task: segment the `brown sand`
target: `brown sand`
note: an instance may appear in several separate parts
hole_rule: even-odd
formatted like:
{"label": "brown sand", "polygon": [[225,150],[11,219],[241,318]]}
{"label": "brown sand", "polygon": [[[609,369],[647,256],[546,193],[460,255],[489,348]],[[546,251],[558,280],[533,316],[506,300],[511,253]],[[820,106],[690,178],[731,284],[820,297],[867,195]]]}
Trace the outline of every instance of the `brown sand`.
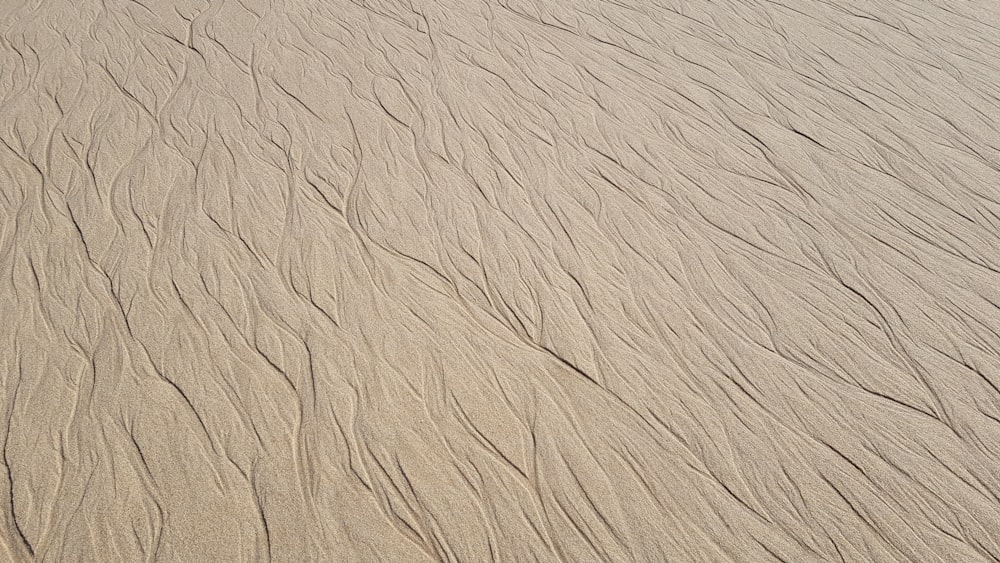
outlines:
{"label": "brown sand", "polygon": [[1000,4],[985,1],[433,0],[6,1],[0,3],[0,372],[2,376],[0,527],[3,560],[84,561],[983,561],[1000,558],[1000,28]]}

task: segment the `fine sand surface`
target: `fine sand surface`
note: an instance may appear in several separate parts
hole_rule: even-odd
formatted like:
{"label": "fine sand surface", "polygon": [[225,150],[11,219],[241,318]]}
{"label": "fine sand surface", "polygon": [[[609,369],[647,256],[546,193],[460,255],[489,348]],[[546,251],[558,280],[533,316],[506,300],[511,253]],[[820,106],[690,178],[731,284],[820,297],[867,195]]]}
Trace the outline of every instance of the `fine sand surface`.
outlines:
{"label": "fine sand surface", "polygon": [[1000,554],[1000,4],[983,0],[209,0],[4,0],[0,13],[0,561],[462,561],[998,561]]}

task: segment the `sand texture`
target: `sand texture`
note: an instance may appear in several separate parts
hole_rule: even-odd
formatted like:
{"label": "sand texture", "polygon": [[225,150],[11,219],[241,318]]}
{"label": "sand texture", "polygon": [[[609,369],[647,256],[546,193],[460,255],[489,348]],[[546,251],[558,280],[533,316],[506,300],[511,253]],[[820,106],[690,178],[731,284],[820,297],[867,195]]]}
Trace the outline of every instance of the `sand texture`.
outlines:
{"label": "sand texture", "polygon": [[3,0],[0,14],[0,561],[342,561],[347,562],[1000,561],[1000,3],[982,0],[197,0]]}

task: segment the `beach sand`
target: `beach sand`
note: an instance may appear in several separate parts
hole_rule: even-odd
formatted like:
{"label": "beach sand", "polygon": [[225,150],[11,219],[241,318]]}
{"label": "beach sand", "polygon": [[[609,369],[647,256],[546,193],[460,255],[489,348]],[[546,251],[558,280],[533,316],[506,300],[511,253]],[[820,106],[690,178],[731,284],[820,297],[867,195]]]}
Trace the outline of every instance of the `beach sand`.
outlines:
{"label": "beach sand", "polygon": [[1000,553],[1000,82],[1000,4],[973,1],[542,0],[200,0],[5,1],[0,9],[0,561],[957,561],[998,561]]}

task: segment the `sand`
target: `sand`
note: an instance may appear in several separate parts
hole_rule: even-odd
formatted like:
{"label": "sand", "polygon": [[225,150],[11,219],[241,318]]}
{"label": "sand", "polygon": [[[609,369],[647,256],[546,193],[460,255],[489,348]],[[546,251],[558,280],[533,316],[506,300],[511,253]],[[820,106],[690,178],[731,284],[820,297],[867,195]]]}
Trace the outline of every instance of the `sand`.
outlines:
{"label": "sand", "polygon": [[43,561],[997,561],[1000,556],[1000,20],[1000,5],[986,1],[430,0],[7,1],[0,13],[0,561]]}

